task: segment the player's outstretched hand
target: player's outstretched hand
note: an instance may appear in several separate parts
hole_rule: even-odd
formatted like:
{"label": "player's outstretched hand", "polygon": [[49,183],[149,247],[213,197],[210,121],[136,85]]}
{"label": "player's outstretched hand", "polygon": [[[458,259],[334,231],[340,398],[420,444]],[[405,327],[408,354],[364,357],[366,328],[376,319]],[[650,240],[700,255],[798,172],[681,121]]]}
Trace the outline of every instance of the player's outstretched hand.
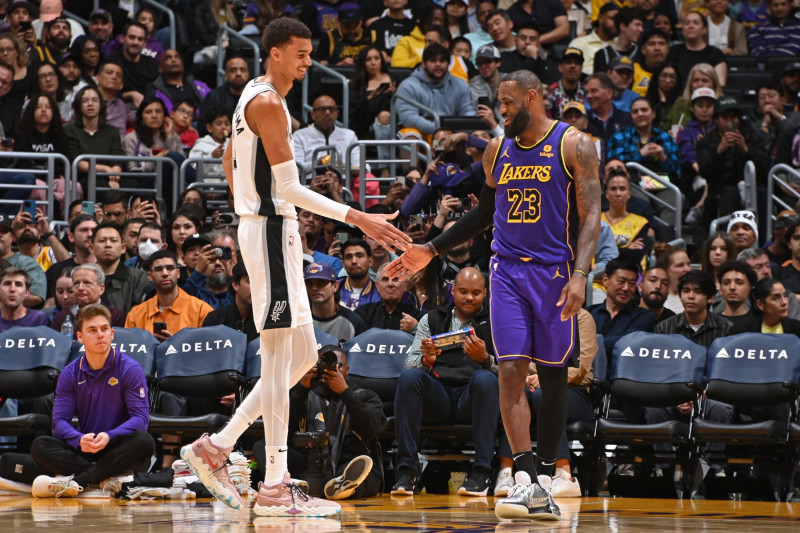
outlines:
{"label": "player's outstretched hand", "polygon": [[369,214],[354,209],[350,209],[346,218],[345,222],[352,224],[360,228],[364,233],[380,243],[388,250],[395,249],[403,251],[408,249],[411,242],[411,238],[399,229],[387,222],[396,218],[400,214],[397,211],[390,215],[384,214]]}
{"label": "player's outstretched hand", "polygon": [[563,306],[560,319],[564,322],[579,312],[585,300],[586,278],[580,275],[574,275],[562,290],[560,297],[556,305],[562,308]]}
{"label": "player's outstretched hand", "polygon": [[385,271],[389,278],[396,278],[401,281],[409,277],[426,266],[434,256],[426,245],[418,245],[414,244],[407,249],[404,254],[392,262],[387,266]]}

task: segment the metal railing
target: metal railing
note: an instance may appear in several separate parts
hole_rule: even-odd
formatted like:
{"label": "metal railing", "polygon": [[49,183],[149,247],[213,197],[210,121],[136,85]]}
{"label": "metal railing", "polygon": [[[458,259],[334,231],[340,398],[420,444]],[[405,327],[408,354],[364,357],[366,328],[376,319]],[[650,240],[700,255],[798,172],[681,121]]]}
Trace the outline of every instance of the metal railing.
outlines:
{"label": "metal railing", "polygon": [[[47,185],[30,185],[2,184],[2,188],[9,189],[46,190],[47,206],[46,213],[49,220],[53,220],[55,213],[55,193],[56,165],[57,161],[63,164],[65,184],[65,197],[63,202],[64,212],[64,220],[68,219],[69,205],[71,201],[70,172],[70,162],[64,155],[56,153],[45,154],[32,152],[0,152],[0,160],[6,159],[41,160],[45,161],[47,167],[43,169],[11,168],[7,167],[0,168],[0,174],[12,175],[23,174],[29,174],[42,179]],[[21,205],[24,200],[16,200],[0,199],[0,204],[7,205]]]}
{"label": "metal railing", "polygon": [[[766,219],[767,229],[767,236],[771,236],[775,217],[774,212],[778,212],[785,209],[794,210],[794,206],[788,204],[779,196],[775,194],[775,184],[786,194],[792,196],[797,200],[800,200],[800,192],[791,185],[797,187],[800,183],[800,171],[786,164],[777,164],[769,170],[767,182],[767,215]],[[784,181],[778,174],[785,174],[791,178],[794,183],[790,185],[789,180]],[[773,206],[778,206],[778,209],[773,209]]]}
{"label": "metal railing", "polygon": [[[175,209],[179,192],[179,185],[178,180],[179,176],[177,164],[173,160],[166,157],[144,156],[124,156],[85,154],[76,158],[72,164],[72,181],[77,181],[79,174],[79,163],[86,161],[89,165],[87,185],[87,189],[84,193],[87,200],[96,201],[98,192],[103,192],[111,190],[117,190],[127,193],[153,192],[157,198],[163,201],[165,165],[171,168],[172,180],[171,211]],[[153,187],[126,187],[114,188],[97,186],[97,177],[107,177],[110,176],[130,177],[139,180],[151,178],[153,182]],[[125,163],[153,163],[155,166],[153,170],[143,171],[98,172],[96,168],[97,160],[114,163],[120,163],[123,168]]]}
{"label": "metal railing", "polygon": [[[335,78],[342,83],[342,103],[341,101],[342,111],[338,124],[345,128],[349,127],[350,86],[350,81],[346,76],[335,70],[312,59],[312,69],[321,71],[323,73]],[[302,116],[304,125],[309,123],[308,113],[313,109],[308,99],[310,98],[309,87],[310,70],[302,80],[302,94],[301,98],[302,104]]]}
{"label": "metal railing", "polygon": [[249,77],[254,78],[260,76],[261,70],[261,62],[259,45],[251,39],[230,27],[226,24],[223,24],[218,31],[217,42],[217,86],[221,86],[224,82],[225,71],[224,66],[224,58],[223,35],[227,33],[229,40],[229,48],[233,38],[254,49],[254,65]]}
{"label": "metal railing", "polygon": [[[644,188],[637,184],[631,183],[632,187],[637,189],[651,201],[670,211],[674,212],[675,216],[675,221],[672,225],[675,230],[675,238],[679,239],[682,238],[682,193],[678,187],[647,168],[635,162],[627,162],[626,167],[630,170],[635,170],[653,179],[663,186],[667,189],[672,191],[675,197],[675,205],[670,204]],[[656,220],[666,225],[670,225],[665,222],[662,218],[656,216]]]}
{"label": "metal railing", "polygon": [[744,209],[748,210],[757,215],[758,215],[757,188],[756,181],[756,168],[753,161],[747,161],[744,170]]}
{"label": "metal railing", "polygon": [[[342,159],[342,155],[338,147],[334,145],[326,145],[322,146],[318,146],[313,150],[311,160],[311,176],[314,177],[314,168],[318,166],[317,163],[321,154],[326,155],[330,155],[331,159],[328,165],[337,169],[344,177],[345,173],[345,170]],[[308,173],[304,171],[301,175],[303,178],[302,182],[307,180]]]}
{"label": "metal railing", "polygon": [[396,92],[392,97],[390,110],[391,120],[391,132],[392,138],[395,138],[397,133],[397,108],[396,103],[398,99],[410,105],[431,116],[434,123],[434,130],[439,130],[441,122],[439,114],[431,108],[430,108],[403,95]]}
{"label": "metal railing", "polygon": [[[386,182],[394,182],[396,178],[394,168],[396,163],[409,163],[413,166],[417,166],[421,148],[425,155],[425,161],[432,161],[431,149],[427,142],[417,139],[409,139],[407,140],[364,140],[353,143],[348,147],[345,156],[345,166],[348,171],[343,174],[346,187],[352,191],[352,175],[349,169],[351,169],[352,152],[355,148],[360,150],[359,178],[359,202],[365,209],[367,199],[383,199],[386,195],[366,195],[366,165],[374,163],[387,164],[391,165],[390,177],[378,177],[370,178],[371,181]],[[368,160],[366,150],[369,146],[392,146],[396,151],[396,147],[408,147],[410,152],[410,159]]]}
{"label": "metal railing", "polygon": [[[192,187],[186,185],[186,170],[192,166],[196,169],[196,174],[195,181],[202,184],[206,178],[204,168],[208,165],[222,165],[223,158],[187,158],[182,163],[179,170],[179,193],[181,194],[186,190]],[[227,182],[224,174],[220,176],[208,176],[209,179],[220,180],[220,184],[223,189],[227,187]],[[218,185],[212,182],[208,184]]]}
{"label": "metal railing", "polygon": [[176,28],[177,28],[175,16],[172,9],[166,7],[153,0],[144,0],[144,4],[148,5],[148,6],[167,14],[170,31],[170,48],[177,51],[176,40]]}

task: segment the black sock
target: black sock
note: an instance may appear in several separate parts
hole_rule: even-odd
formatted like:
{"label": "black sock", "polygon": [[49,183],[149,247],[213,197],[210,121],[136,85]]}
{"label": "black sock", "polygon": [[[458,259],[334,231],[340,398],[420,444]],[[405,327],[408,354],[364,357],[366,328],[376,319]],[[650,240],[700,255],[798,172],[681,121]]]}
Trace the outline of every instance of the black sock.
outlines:
{"label": "black sock", "polygon": [[517,471],[525,472],[531,477],[532,482],[536,483],[537,479],[536,462],[532,451],[526,451],[514,455],[513,459]]}
{"label": "black sock", "polygon": [[538,474],[545,475],[552,477],[555,472],[556,459],[546,460],[536,455],[535,458],[536,470]]}
{"label": "black sock", "polygon": [[73,477],[73,481],[83,488],[85,488],[89,483],[89,477],[87,473],[88,472],[82,472],[78,474],[77,474]]}

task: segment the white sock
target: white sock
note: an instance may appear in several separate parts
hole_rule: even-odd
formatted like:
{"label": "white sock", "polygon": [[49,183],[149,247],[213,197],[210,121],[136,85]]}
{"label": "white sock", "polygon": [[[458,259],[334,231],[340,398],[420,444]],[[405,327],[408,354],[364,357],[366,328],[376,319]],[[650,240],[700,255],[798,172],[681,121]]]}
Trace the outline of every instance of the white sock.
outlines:
{"label": "white sock", "polygon": [[248,427],[260,416],[261,403],[260,398],[260,388],[256,386],[256,389],[250,393],[236,410],[231,419],[219,433],[212,434],[210,437],[211,442],[216,446],[223,448],[231,448]]}
{"label": "white sock", "polygon": [[265,485],[272,486],[282,482],[284,475],[288,469],[287,464],[287,446],[266,446]]}

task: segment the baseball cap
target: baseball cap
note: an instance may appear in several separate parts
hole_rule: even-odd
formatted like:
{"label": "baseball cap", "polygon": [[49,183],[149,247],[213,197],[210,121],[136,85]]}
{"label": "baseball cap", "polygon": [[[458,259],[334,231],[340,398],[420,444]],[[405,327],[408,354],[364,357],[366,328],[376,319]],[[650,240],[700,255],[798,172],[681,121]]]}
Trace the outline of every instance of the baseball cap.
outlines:
{"label": "baseball cap", "polygon": [[12,218],[10,215],[6,214],[0,214],[0,228],[3,228],[8,230],[12,230]]}
{"label": "baseball cap", "polygon": [[581,114],[586,115],[586,110],[584,104],[578,101],[573,100],[567,103],[562,110],[561,115],[563,116],[567,111],[572,110],[578,110]]}
{"label": "baseball cap", "polygon": [[345,22],[354,22],[363,19],[363,13],[360,6],[357,4],[352,2],[348,2],[341,5],[338,10],[338,16],[340,21]]}
{"label": "baseball cap", "polygon": [[96,9],[90,14],[89,19],[90,20],[94,19],[99,17],[104,19],[108,22],[112,22],[112,16],[109,12],[104,9]]}
{"label": "baseball cap", "polygon": [[337,278],[333,268],[330,264],[324,263],[313,262],[306,267],[304,271],[304,280],[315,279],[319,279],[333,282],[337,281]]}
{"label": "baseball cap", "polygon": [[781,76],[785,75],[791,72],[798,71],[800,71],[800,62],[793,62],[786,64],[783,68],[781,72]]}
{"label": "baseball cap", "polygon": [[61,0],[42,0],[40,6],[40,20],[45,23],[49,22],[62,15],[63,8]]}
{"label": "baseball cap", "polygon": [[67,52],[61,58],[58,62],[58,66],[60,66],[64,64],[68,61],[73,61],[79,65],[81,64],[81,62],[77,56]]}
{"label": "baseball cap", "polygon": [[800,219],[800,215],[795,214],[793,215],[785,215],[777,218],[774,224],[774,228],[775,230],[789,227],[790,226]]}
{"label": "baseball cap", "polygon": [[501,57],[499,49],[495,46],[490,44],[490,45],[481,46],[478,50],[476,54],[476,61],[479,59],[490,59],[496,61],[500,61]]}
{"label": "baseball cap", "polygon": [[562,62],[571,57],[575,57],[579,59],[582,64],[584,61],[584,56],[582,50],[574,47],[568,47],[564,52],[562,56],[561,61]]}
{"label": "baseball cap", "polygon": [[609,65],[609,69],[614,70],[621,70],[626,69],[634,72],[634,68],[632,60],[626,56],[620,56],[613,58]]}
{"label": "baseball cap", "polygon": [[692,102],[699,98],[710,98],[716,101],[716,94],[714,90],[710,88],[705,87],[701,87],[696,89],[692,92],[691,99]]}
{"label": "baseball cap", "polygon": [[743,114],[738,102],[735,98],[725,96],[716,101],[714,113],[718,115],[726,111],[736,111],[740,116]]}
{"label": "baseball cap", "polygon": [[33,18],[38,12],[37,7],[33,3],[26,0],[15,0],[8,5],[6,13],[11,14],[15,9],[22,8],[26,9]]}
{"label": "baseball cap", "polygon": [[201,234],[196,233],[186,238],[181,247],[182,251],[185,253],[191,248],[195,246],[203,246],[212,244],[208,238]]}
{"label": "baseball cap", "polygon": [[314,168],[314,175],[317,176],[325,174],[329,171],[335,174],[341,182],[342,178],[341,172],[335,167],[331,165],[319,165]]}
{"label": "baseball cap", "polygon": [[455,2],[462,2],[463,4],[468,6],[469,4],[469,0],[446,0],[448,1],[444,3]]}
{"label": "baseball cap", "polygon": [[617,11],[621,8],[613,1],[609,1],[604,5],[600,8],[599,13],[600,15],[613,11]]}

